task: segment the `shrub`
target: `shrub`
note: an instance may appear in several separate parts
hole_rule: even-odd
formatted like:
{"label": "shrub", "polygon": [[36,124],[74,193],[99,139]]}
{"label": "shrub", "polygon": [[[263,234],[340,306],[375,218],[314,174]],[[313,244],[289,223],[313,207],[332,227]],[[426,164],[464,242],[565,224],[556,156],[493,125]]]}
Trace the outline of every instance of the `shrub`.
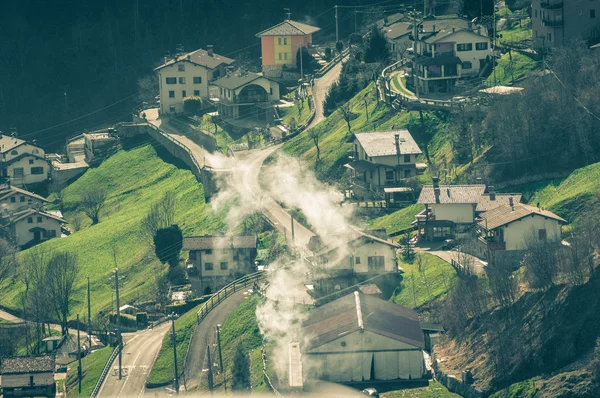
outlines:
{"label": "shrub", "polygon": [[201,97],[197,96],[192,96],[190,97],[185,97],[183,100],[183,104],[184,102],[183,108],[185,113],[194,114],[199,114],[203,107],[203,101]]}

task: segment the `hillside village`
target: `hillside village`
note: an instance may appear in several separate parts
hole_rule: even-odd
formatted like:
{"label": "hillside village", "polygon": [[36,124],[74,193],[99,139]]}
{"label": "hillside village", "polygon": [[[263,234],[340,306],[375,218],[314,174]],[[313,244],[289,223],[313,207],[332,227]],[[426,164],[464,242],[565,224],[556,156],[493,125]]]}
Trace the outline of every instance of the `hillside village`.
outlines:
{"label": "hillside village", "polygon": [[[420,6],[336,5],[334,24],[317,26],[317,15],[297,16],[288,8],[276,24],[253,20],[260,57],[224,51],[209,43],[189,51],[181,45],[146,69],[144,101],[129,112],[126,120],[75,133],[58,146],[45,146],[16,128],[0,135],[0,389],[2,396],[84,396],[230,394],[405,397],[600,397],[600,320],[598,199],[600,171],[597,29],[593,5],[564,2],[498,3],[466,7],[464,12],[427,0]],[[354,17],[354,31],[341,35],[339,23]]]}

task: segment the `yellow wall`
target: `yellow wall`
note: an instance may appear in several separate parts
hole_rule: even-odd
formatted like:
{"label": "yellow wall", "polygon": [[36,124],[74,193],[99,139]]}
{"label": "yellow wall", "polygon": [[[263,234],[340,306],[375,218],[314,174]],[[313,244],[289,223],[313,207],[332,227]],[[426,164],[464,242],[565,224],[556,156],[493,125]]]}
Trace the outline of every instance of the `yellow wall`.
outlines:
{"label": "yellow wall", "polygon": [[[294,64],[293,56],[292,51],[292,43],[291,36],[276,36],[274,42],[275,64]],[[281,59],[279,58],[281,53]]]}

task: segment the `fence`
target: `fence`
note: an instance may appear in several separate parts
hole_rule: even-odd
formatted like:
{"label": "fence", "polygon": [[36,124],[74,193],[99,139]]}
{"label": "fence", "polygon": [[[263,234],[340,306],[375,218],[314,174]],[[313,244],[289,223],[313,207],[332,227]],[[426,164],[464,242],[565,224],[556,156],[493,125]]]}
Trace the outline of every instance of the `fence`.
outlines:
{"label": "fence", "polygon": [[267,373],[266,366],[266,352],[265,348],[264,339],[263,338],[261,345],[261,356],[263,367],[262,368],[264,378],[267,384],[272,391],[276,396],[280,397],[282,396],[274,386],[270,378]]}
{"label": "fence", "polygon": [[98,380],[90,396],[91,398],[95,398],[98,394],[103,383],[117,355],[120,348],[121,347],[117,346],[109,358],[104,368],[103,369],[99,379]]}

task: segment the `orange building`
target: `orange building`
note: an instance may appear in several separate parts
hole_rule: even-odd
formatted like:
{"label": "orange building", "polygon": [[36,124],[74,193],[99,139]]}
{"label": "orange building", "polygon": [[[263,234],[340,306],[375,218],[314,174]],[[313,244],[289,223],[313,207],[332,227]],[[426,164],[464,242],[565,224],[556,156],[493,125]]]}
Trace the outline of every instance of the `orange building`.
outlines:
{"label": "orange building", "polygon": [[265,76],[274,77],[280,77],[285,66],[291,68],[300,68],[296,63],[296,55],[299,48],[303,47],[307,47],[312,44],[312,34],[320,30],[320,28],[290,20],[285,21],[255,35],[261,38],[262,54],[262,69]]}

